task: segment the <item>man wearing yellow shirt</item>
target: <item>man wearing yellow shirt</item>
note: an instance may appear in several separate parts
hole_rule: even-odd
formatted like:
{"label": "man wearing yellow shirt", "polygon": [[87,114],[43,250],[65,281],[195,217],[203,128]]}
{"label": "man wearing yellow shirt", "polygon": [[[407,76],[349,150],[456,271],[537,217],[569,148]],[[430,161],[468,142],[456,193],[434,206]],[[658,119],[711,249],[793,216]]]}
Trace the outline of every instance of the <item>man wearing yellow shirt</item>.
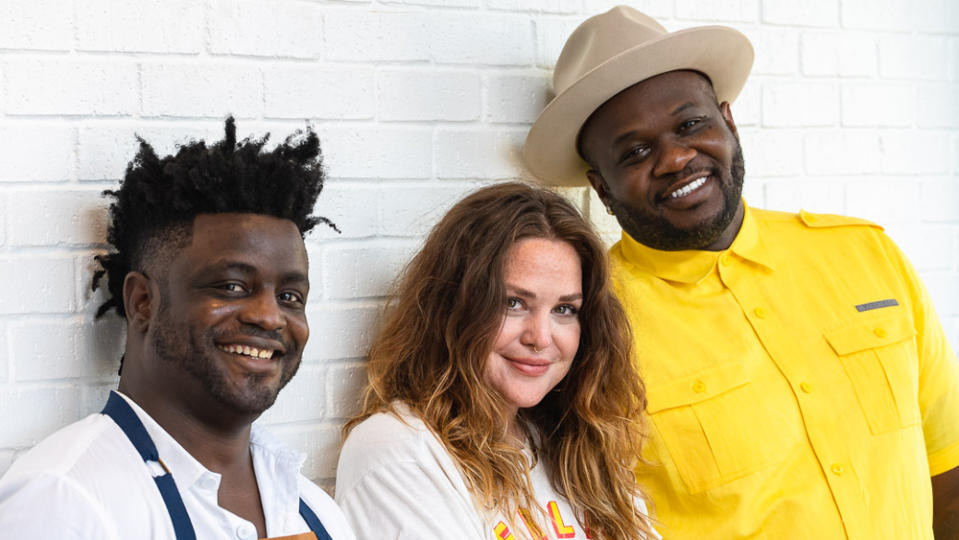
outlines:
{"label": "man wearing yellow shirt", "polygon": [[653,516],[664,538],[863,539],[955,538],[959,525],[959,366],[914,269],[877,225],[851,218],[804,213],[791,214],[748,208],[740,198],[745,168],[730,104],[745,83],[754,54],[745,36],[726,27],[700,27],[669,33],[653,19],[629,8],[619,7],[585,21],[570,37],[557,63],[554,82],[557,95],[534,124],[526,143],[526,160],[533,173],[551,184],[578,185],[588,181],[625,231],[611,252],[618,288],[634,325],[639,369],[647,383],[650,436],[638,478],[651,498]]}

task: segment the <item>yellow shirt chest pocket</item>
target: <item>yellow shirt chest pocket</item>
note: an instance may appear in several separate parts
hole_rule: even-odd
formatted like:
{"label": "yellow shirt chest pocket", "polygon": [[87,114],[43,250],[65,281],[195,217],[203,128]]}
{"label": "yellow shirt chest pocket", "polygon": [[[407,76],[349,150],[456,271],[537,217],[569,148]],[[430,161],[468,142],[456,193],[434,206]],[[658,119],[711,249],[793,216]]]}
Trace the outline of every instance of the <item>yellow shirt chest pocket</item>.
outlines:
{"label": "yellow shirt chest pocket", "polygon": [[916,331],[906,315],[897,309],[891,312],[848,323],[824,333],[824,337],[839,358],[843,368],[850,380],[871,432],[879,434],[915,425],[922,421],[918,403],[918,355],[914,338]]}
{"label": "yellow shirt chest pocket", "polygon": [[777,407],[766,406],[759,388],[753,383],[742,363],[733,362],[720,365],[687,377],[647,383],[647,411],[677,471],[690,493],[702,492],[782,461],[796,439]]}

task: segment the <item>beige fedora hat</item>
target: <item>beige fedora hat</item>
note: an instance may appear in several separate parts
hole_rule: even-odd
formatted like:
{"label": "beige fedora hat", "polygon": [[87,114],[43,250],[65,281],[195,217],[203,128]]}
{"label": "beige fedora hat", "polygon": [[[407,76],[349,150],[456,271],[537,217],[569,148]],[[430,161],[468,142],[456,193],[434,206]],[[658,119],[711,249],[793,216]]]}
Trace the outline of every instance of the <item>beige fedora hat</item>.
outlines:
{"label": "beige fedora hat", "polygon": [[742,89],[752,65],[754,54],[751,44],[743,34],[729,27],[717,26],[696,27],[669,33],[654,19],[630,7],[618,6],[605,13],[591,17],[576,28],[567,41],[556,64],[553,80],[556,96],[545,108],[531,128],[525,144],[525,161],[530,171],[544,183],[563,186],[585,185],[587,165],[576,152],[576,139],[583,124],[598,107],[621,91],[643,80],[674,70],[687,69],[700,71],[709,77],[719,101],[733,101]]}

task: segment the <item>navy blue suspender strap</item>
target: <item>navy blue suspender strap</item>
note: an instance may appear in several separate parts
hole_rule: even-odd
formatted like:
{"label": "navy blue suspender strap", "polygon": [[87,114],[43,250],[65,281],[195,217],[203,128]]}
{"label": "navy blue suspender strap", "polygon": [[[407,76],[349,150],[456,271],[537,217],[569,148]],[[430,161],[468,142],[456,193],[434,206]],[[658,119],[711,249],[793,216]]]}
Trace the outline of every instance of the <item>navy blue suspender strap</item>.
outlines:
{"label": "navy blue suspender strap", "polygon": [[307,523],[312,532],[314,533],[318,540],[333,540],[319,519],[309,506],[300,497],[299,506],[299,513]]}
{"label": "navy blue suspender strap", "polygon": [[[127,402],[118,394],[111,392],[106,405],[101,413],[110,417],[121,429],[133,445],[145,463],[157,462],[167,473],[154,479],[166,506],[172,522],[177,540],[196,540],[196,534],[172,476],[160,459],[155,445],[139,418]],[[300,497],[298,511],[318,540],[333,540],[317,516]]]}
{"label": "navy blue suspender strap", "polygon": [[136,449],[145,462],[157,462],[166,470],[166,474],[153,477],[163,499],[172,522],[177,540],[196,540],[196,535],[188,514],[171,474],[161,462],[155,445],[142,423],[128,403],[118,394],[111,392],[106,405],[101,413],[110,417],[121,429]]}

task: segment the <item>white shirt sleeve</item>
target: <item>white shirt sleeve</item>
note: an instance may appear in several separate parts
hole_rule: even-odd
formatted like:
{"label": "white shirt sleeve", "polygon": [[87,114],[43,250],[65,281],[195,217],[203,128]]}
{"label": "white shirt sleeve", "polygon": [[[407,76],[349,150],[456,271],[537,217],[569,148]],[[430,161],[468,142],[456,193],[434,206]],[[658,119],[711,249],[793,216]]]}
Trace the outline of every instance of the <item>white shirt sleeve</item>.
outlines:
{"label": "white shirt sleeve", "polygon": [[344,445],[337,471],[336,499],[360,540],[446,540],[453,538],[460,540],[487,540],[483,519],[475,510],[471,496],[450,457],[430,432],[407,426],[391,415],[378,414],[355,428]]}

